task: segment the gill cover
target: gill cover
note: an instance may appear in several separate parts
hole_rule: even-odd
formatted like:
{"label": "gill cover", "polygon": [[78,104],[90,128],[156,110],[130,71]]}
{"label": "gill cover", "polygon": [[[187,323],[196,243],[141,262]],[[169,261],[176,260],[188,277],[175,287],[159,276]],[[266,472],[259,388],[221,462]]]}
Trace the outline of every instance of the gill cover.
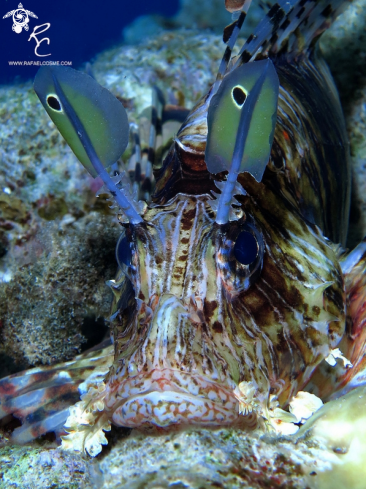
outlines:
{"label": "gill cover", "polygon": [[74,153],[90,174],[94,177],[98,176],[103,170],[99,166],[99,161],[105,169],[115,163],[127,147],[129,135],[129,126],[126,112],[122,104],[106,89],[100,86],[93,78],[86,74],[67,67],[45,67],[40,68],[35,78],[34,89],[48,114]]}
{"label": "gill cover", "polygon": [[250,62],[235,69],[224,78],[217,92],[213,97],[208,110],[208,133],[205,157],[208,170],[212,173],[233,169],[236,174],[247,172],[251,173],[256,180],[260,182],[269,159],[275,129],[279,88],[278,76],[271,60],[266,60]]}

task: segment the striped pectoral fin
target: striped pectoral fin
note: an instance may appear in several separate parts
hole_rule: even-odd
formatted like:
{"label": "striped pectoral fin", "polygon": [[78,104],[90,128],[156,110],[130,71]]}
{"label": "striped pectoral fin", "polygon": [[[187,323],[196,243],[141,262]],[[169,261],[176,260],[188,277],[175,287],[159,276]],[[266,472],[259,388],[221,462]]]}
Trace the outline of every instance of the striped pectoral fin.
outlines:
{"label": "striped pectoral fin", "polygon": [[157,87],[153,87],[152,92],[152,101],[151,106],[145,108],[139,116],[138,126],[135,124],[131,124],[132,151],[128,166],[128,170],[140,198],[149,200],[154,190],[154,185],[155,181],[153,171],[159,170],[183,122],[189,113],[189,110],[181,106],[166,104],[162,93]]}
{"label": "striped pectoral fin", "polygon": [[336,350],[325,359],[319,366],[309,385],[308,389],[326,400],[336,398],[361,385],[366,385],[366,237],[355,249],[341,258],[340,263],[344,274],[346,295],[348,299],[346,331]]}
{"label": "striped pectoral fin", "polygon": [[353,250],[341,259],[341,264],[342,270],[345,276],[345,282],[346,290],[349,300],[348,314],[352,320],[352,327],[349,335],[354,339],[358,338],[361,335],[366,333],[365,323],[366,319],[366,237],[364,240]]}
{"label": "striped pectoral fin", "polygon": [[139,121],[141,142],[141,149],[143,153],[147,150],[148,156],[148,161],[155,170],[159,168],[172,143],[174,138],[179,130],[181,125],[189,114],[189,110],[182,106],[167,104],[162,93],[157,87],[153,87],[152,94],[152,104],[141,113],[139,117]]}
{"label": "striped pectoral fin", "polygon": [[353,365],[352,369],[348,369],[342,377],[342,386],[350,382],[349,386],[353,385],[366,384],[366,237],[365,239],[340,262],[345,276],[345,283],[346,293],[348,297],[348,306],[347,311],[348,323],[346,333],[339,346],[343,354]]}
{"label": "striped pectoral fin", "polygon": [[235,63],[235,68],[261,54],[273,56],[280,54],[282,57],[285,53],[290,58],[295,58],[299,55],[312,50],[316,41],[348,4],[343,0],[281,0],[274,3],[266,15],[258,25],[253,34],[249,36],[242,47]]}
{"label": "striped pectoral fin", "polygon": [[78,356],[74,361],[66,362],[53,367],[40,367],[8,376],[0,381],[0,419],[11,415],[17,418],[22,422],[22,426],[15,429],[10,439],[16,443],[25,443],[42,435],[49,432],[54,432],[58,437],[65,433],[64,425],[69,414],[69,408],[80,400],[80,396],[88,389],[88,379],[96,380],[99,374],[103,379],[113,361],[113,347],[101,343],[101,348]]}
{"label": "striped pectoral fin", "polygon": [[235,1],[237,0],[226,0],[225,5],[226,9],[232,13],[237,19],[225,27],[223,34],[223,41],[227,46],[220,64],[216,80],[213,87],[213,94],[216,93],[228,68],[231,58],[233,49],[237,41],[238,36],[245,20],[248,11],[251,4],[251,0]]}

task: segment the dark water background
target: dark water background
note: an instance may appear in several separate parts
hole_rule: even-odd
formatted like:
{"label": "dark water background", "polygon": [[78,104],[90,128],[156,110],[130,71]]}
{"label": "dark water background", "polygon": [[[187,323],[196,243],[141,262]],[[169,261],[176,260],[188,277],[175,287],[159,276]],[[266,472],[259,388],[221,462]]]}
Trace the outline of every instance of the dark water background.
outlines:
{"label": "dark water background", "polygon": [[[16,33],[12,30],[13,21],[12,16],[2,19],[7,12],[18,9],[19,0],[0,0],[0,84],[11,83],[32,78],[37,70],[38,66],[10,66],[8,61],[72,61],[72,65],[75,69],[82,63],[89,60],[98,52],[122,41],[122,29],[133,21],[138,16],[150,14],[160,14],[168,17],[174,15],[178,11],[179,0],[86,0],[22,0],[23,8],[34,13],[38,18],[29,17],[29,30]],[[28,40],[35,26],[45,23],[50,23],[51,27],[37,38],[40,40],[45,37],[50,38],[50,44],[42,43],[37,50],[39,54],[52,54],[46,57],[37,57],[34,52],[36,44],[34,39]]]}

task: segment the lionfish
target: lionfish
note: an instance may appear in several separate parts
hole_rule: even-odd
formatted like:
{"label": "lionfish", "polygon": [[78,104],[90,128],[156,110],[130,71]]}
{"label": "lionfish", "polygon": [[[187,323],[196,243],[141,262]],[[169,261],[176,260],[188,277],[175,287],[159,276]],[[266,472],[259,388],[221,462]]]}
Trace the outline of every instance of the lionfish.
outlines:
{"label": "lionfish", "polygon": [[[235,427],[246,430],[268,423],[276,408],[285,411],[294,395],[305,389],[326,400],[364,381],[365,347],[364,309],[365,243],[348,254],[344,252],[350,197],[349,147],[338,94],[328,68],[317,54],[317,41],[344,7],[344,0],[285,0],[274,4],[234,58],[231,53],[250,4],[246,0],[236,14],[236,20],[223,31],[227,46],[214,85],[186,117],[164,161],[159,166],[152,144],[161,129],[162,98],[155,92],[148,163],[154,166],[155,190],[150,203],[136,202],[127,177],[122,173],[112,176],[107,169],[121,156],[128,143],[129,125],[123,105],[91,77],[70,68],[41,67],[33,86],[43,105],[81,162],[94,177],[100,176],[119,209],[122,232],[116,251],[119,270],[116,279],[109,282],[114,294],[111,316],[111,342],[81,355],[73,361],[50,367],[41,367],[7,377],[0,382],[0,417],[12,414],[23,422],[12,434],[12,441],[25,442],[47,432],[63,433],[63,445],[95,456],[107,442],[104,433],[113,425],[155,431],[193,427]],[[136,174],[141,162],[137,131],[134,126]],[[349,362],[336,362],[338,348]]]}

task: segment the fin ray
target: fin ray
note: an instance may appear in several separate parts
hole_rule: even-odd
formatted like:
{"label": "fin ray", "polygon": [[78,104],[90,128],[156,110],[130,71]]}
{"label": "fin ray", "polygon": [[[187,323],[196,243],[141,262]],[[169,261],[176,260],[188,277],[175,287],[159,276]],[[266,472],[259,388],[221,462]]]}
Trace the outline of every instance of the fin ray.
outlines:
{"label": "fin ray", "polygon": [[113,361],[113,345],[105,347],[105,342],[100,345],[100,349],[95,350],[79,355],[74,361],[65,362],[54,367],[39,367],[12,375],[0,380],[0,419],[12,414],[22,422],[22,426],[16,429],[11,437],[13,441],[24,443],[53,430],[58,436],[64,433],[63,426],[69,414],[69,407],[77,402],[88,389],[90,381],[95,381],[96,377],[104,377]]}

